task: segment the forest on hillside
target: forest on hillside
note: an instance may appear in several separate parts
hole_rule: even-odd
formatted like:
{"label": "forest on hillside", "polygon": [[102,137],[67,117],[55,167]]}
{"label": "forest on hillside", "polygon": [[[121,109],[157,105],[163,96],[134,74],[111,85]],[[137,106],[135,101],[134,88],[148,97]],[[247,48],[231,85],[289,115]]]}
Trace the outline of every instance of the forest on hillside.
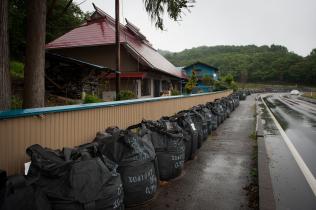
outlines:
{"label": "forest on hillside", "polygon": [[290,83],[316,85],[316,48],[307,56],[303,57],[291,52],[289,52],[287,48],[279,45],[263,46],[247,45],[249,46],[217,46],[211,47],[203,46],[185,50],[181,52],[175,53],[160,50],[161,53],[172,63],[176,66],[184,66],[189,65],[197,61],[203,62],[216,67],[220,69],[220,74],[222,75],[232,74],[237,81],[242,82],[273,82]]}

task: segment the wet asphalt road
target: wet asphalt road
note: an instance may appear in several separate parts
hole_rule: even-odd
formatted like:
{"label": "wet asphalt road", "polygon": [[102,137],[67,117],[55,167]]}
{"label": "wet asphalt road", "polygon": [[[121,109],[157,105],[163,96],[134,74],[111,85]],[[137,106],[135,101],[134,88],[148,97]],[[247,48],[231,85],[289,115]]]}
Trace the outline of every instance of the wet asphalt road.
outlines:
{"label": "wet asphalt road", "polygon": [[253,141],[248,137],[254,130],[255,123],[254,114],[255,103],[254,96],[249,96],[246,101],[241,101],[240,105],[231,115],[204,143],[195,160],[186,162],[183,175],[167,183],[161,185],[158,196],[148,206],[137,207],[132,209],[151,210],[204,210],[221,209],[225,210],[240,209],[248,209],[248,198],[247,193],[243,188],[249,184],[253,147]]}
{"label": "wet asphalt road", "polygon": [[[265,140],[265,144],[269,160],[269,165],[276,206],[277,209],[316,209],[316,198],[307,180],[284,140],[268,113],[265,111],[262,116],[264,126]],[[300,100],[295,96],[291,96],[287,94],[271,94],[264,98],[271,111],[281,126],[308,168],[314,177],[316,176],[316,105]]]}

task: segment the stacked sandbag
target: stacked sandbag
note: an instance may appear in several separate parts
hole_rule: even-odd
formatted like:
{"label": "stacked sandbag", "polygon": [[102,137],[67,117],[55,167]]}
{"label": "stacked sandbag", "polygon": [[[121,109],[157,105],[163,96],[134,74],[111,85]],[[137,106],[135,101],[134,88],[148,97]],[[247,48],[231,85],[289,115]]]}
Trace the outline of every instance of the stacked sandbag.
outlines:
{"label": "stacked sandbag", "polygon": [[216,99],[214,102],[218,108],[220,112],[222,117],[221,119],[221,123],[224,122],[224,121],[226,118],[227,117],[226,112],[223,105],[221,100],[220,99]]}
{"label": "stacked sandbag", "polygon": [[4,201],[6,191],[7,175],[6,171],[0,169],[0,209],[3,209],[1,208]]}
{"label": "stacked sandbag", "polygon": [[216,120],[214,119],[214,115],[212,113],[205,105],[201,104],[199,105],[194,107],[194,109],[198,112],[203,116],[207,123],[207,130],[208,134],[211,134],[212,129],[213,131],[213,126],[212,121]]}
{"label": "stacked sandbag", "polygon": [[126,206],[132,206],[142,204],[152,199],[157,192],[159,181],[158,165],[155,150],[151,141],[151,132],[141,124],[132,126],[125,130],[122,130],[116,127],[107,129],[106,132],[98,133],[95,141],[98,142],[101,153],[105,155],[118,164],[118,171],[121,175],[124,189],[124,202]]}
{"label": "stacked sandbag", "polygon": [[227,103],[226,98],[221,98],[219,101],[219,102],[221,105],[222,106],[225,118],[225,119],[229,117],[230,115],[230,109],[228,105],[228,101]]}
{"label": "stacked sandbag", "polygon": [[152,131],[152,140],[158,160],[158,164],[159,174],[160,180],[166,181],[177,177],[181,175],[184,164],[185,158],[185,145],[183,140],[183,136],[182,129],[177,125],[176,121],[170,121],[165,118],[158,121],[143,121],[143,123],[146,127]]}
{"label": "stacked sandbag", "polygon": [[246,100],[247,96],[247,95],[246,91],[242,90],[244,91],[240,91],[236,92],[239,94],[239,100]]}
{"label": "stacked sandbag", "polygon": [[211,120],[212,126],[212,131],[216,130],[220,123],[220,114],[216,107],[215,108],[215,104],[213,102],[209,102],[204,106],[211,112],[212,116],[212,122]]}
{"label": "stacked sandbag", "polygon": [[228,103],[230,105],[228,105],[230,109],[231,112],[234,111],[235,107],[234,104],[234,100],[232,96],[233,95],[231,95],[227,97]]}
{"label": "stacked sandbag", "polygon": [[98,152],[96,144],[89,144],[77,148],[71,149],[64,148],[62,151],[58,150],[45,149],[38,145],[32,145],[27,149],[27,153],[31,158],[31,163],[27,178],[35,180],[33,185],[45,195],[51,206],[51,210],[84,210],[88,209],[107,210],[113,209],[118,210],[124,209],[123,202],[123,190],[120,175],[116,170],[117,165]]}
{"label": "stacked sandbag", "polygon": [[218,103],[212,102],[208,102],[206,105],[211,112],[215,115],[217,116],[217,127],[223,122],[224,118],[223,114],[220,108]]}
{"label": "stacked sandbag", "polygon": [[40,210],[44,209],[51,210],[51,206],[47,198],[40,189],[36,188],[31,185],[31,181],[26,179],[25,175],[15,175],[7,177],[1,181],[0,192],[0,209],[3,210]]}
{"label": "stacked sandbag", "polygon": [[232,97],[234,101],[234,106],[236,109],[239,105],[239,94],[238,93],[234,93],[233,92]]}
{"label": "stacked sandbag", "polygon": [[196,134],[195,142],[195,146],[192,144],[194,144],[193,139],[191,135],[185,128],[181,127],[178,121],[180,121],[179,120],[178,116],[174,115],[175,116],[167,117],[163,117],[159,120],[169,122],[175,127],[180,130],[183,136],[183,140],[185,148],[185,161],[192,159],[194,158],[195,152],[197,148],[197,136]]}
{"label": "stacked sandbag", "polygon": [[185,160],[192,160],[196,156],[198,148],[198,131],[190,116],[190,114],[185,112],[181,112],[173,116],[172,117],[176,119],[178,125],[182,128],[184,141],[185,143]]}
{"label": "stacked sandbag", "polygon": [[197,107],[193,107],[189,110],[191,118],[195,125],[197,125],[199,131],[199,135],[198,148],[200,148],[201,147],[203,142],[207,139],[208,135],[208,127],[206,119],[202,114],[197,111]]}

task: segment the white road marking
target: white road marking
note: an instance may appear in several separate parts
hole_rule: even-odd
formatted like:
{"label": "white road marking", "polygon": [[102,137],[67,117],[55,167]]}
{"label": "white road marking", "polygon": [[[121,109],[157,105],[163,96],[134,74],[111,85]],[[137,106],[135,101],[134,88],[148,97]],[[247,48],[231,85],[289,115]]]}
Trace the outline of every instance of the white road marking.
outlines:
{"label": "white road marking", "polygon": [[285,142],[294,158],[308,183],[311,188],[313,192],[315,197],[316,197],[316,180],[315,178],[300,155],[296,149],[292,142],[286,134],[284,130],[283,130],[281,126],[276,119],[273,114],[268,107],[262,97],[261,96],[262,101],[270,115],[283,138],[284,142]]}

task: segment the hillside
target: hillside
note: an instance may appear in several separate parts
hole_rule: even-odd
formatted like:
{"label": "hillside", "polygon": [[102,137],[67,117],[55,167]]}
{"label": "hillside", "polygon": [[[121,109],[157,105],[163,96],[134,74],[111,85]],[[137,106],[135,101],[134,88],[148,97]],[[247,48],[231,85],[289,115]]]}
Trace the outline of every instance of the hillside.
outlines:
{"label": "hillside", "polygon": [[306,57],[302,57],[292,52],[289,52],[286,47],[277,45],[263,46],[247,45],[249,46],[217,46],[211,47],[203,46],[182,51],[178,53],[173,53],[160,50],[166,58],[176,66],[185,66],[193,63],[199,61],[218,67],[223,75],[230,73],[234,76],[236,80],[243,82],[274,82],[301,83],[316,84],[316,49],[313,50],[310,55]]}

